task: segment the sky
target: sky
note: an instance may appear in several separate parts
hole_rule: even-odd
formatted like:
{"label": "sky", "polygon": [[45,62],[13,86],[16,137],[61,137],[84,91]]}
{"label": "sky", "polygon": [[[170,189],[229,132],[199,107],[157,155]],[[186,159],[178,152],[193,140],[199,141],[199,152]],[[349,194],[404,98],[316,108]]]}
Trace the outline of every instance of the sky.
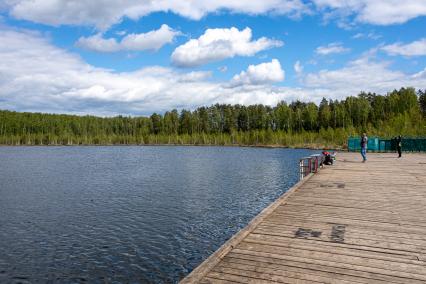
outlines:
{"label": "sky", "polygon": [[255,0],[121,0],[0,0],[0,109],[19,111],[99,115],[103,116],[126,115],[149,115],[155,112],[160,113],[173,109],[192,109],[218,103],[251,105],[258,104],[276,105],[280,101],[311,101],[319,103],[323,97],[330,99],[342,99],[363,91],[384,94],[402,87],[426,88],[426,0]]}

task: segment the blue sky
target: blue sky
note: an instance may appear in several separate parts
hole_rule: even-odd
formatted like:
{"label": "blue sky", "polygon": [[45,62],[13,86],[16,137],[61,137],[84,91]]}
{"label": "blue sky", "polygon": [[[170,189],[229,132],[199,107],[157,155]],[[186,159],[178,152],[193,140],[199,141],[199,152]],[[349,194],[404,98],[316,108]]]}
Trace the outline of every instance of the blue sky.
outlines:
{"label": "blue sky", "polygon": [[291,101],[296,100],[320,102],[321,98],[338,99],[364,91],[370,91],[383,94],[395,88],[405,87],[426,88],[426,2],[422,0],[395,1],[391,0],[364,0],[354,1],[332,0],[269,0],[244,2],[232,0],[180,1],[119,1],[97,0],[92,1],[62,0],[0,0],[0,109],[62,113],[109,115],[146,115],[175,108],[192,108],[216,103],[247,104],[263,103],[273,105],[282,100]]}

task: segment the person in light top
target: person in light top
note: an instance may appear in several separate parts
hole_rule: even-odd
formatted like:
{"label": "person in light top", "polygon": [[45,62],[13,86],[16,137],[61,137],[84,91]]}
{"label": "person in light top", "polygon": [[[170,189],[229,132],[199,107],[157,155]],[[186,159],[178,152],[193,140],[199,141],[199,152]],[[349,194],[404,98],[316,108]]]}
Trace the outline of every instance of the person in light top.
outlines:
{"label": "person in light top", "polygon": [[367,155],[366,157],[367,152],[367,148],[368,140],[366,133],[363,133],[363,136],[362,134],[360,143],[361,149],[361,153],[363,160],[363,162],[366,162],[367,160]]}

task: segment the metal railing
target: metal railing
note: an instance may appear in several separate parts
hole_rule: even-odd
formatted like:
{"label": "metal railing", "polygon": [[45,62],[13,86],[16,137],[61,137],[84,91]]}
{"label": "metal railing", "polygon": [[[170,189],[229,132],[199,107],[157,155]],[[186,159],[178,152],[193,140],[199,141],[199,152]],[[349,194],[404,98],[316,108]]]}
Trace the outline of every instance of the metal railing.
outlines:
{"label": "metal railing", "polygon": [[305,177],[311,173],[317,173],[319,170],[323,163],[323,155],[317,154],[306,157],[300,159],[299,168],[299,177],[301,181],[304,177]]}

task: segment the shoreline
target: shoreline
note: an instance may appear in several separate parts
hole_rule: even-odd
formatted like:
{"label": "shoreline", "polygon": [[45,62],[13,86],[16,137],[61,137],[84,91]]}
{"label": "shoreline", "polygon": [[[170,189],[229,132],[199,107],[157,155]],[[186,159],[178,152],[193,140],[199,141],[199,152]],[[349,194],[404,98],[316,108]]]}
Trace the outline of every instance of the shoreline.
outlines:
{"label": "shoreline", "polygon": [[41,145],[26,145],[28,144],[20,145],[10,145],[0,144],[0,147],[168,147],[166,146],[175,147],[230,147],[253,148],[278,149],[278,148],[289,149],[294,149],[317,150],[324,150],[324,149],[336,151],[347,151],[347,149],[343,147],[337,148],[339,147],[321,147],[310,145],[304,146],[274,145],[226,145],[204,144],[81,144],[65,145],[61,144]]}

